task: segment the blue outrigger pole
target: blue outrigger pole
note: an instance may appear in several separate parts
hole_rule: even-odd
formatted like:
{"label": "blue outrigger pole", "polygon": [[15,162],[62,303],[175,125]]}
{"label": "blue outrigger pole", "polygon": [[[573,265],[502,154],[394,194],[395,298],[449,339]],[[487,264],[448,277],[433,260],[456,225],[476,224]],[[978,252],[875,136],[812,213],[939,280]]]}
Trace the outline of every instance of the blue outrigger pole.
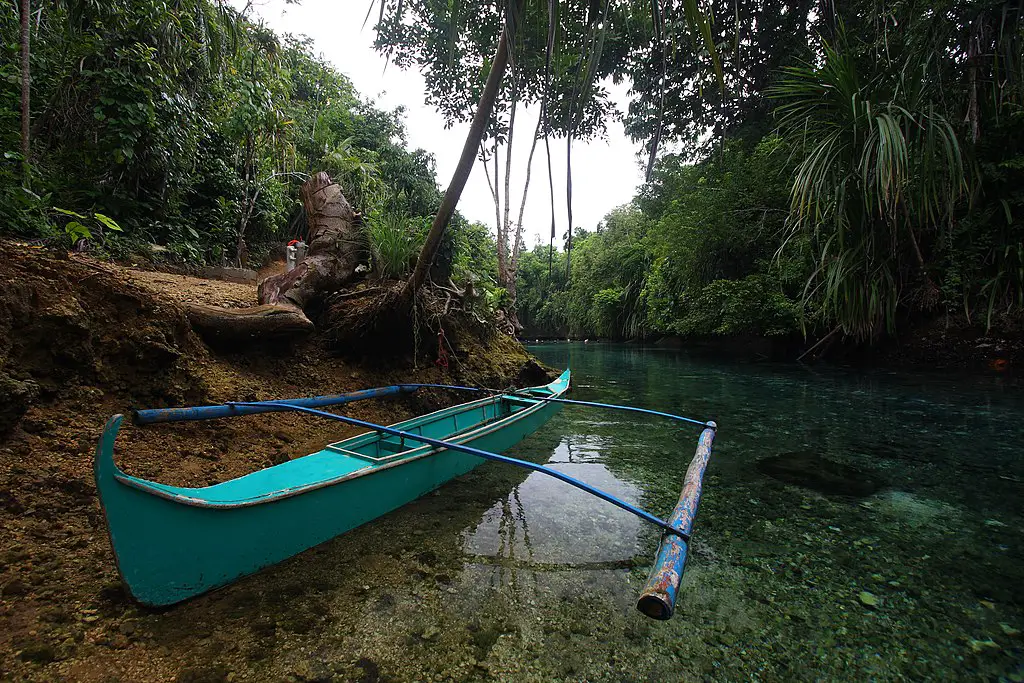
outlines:
{"label": "blue outrigger pole", "polygon": [[[192,407],[148,409],[132,411],[132,422],[137,426],[161,423],[202,420],[281,411],[280,405],[283,401],[262,401],[243,404],[239,403]],[[418,388],[413,385],[396,385],[369,389],[341,394],[304,398],[285,399],[284,403],[313,408],[330,406],[404,393],[414,392]]]}
{"label": "blue outrigger pole", "polygon": [[[463,386],[432,384],[404,384],[369,389],[337,395],[258,402],[230,402],[220,405],[133,411],[133,422],[138,425],[201,420],[271,412],[294,411],[307,413],[441,448],[462,452],[489,460],[501,462],[548,475],[593,495],[661,528],[663,533],[657,558],[636,607],[648,617],[663,620],[672,617],[685,565],[690,538],[701,494],[703,476],[709,460],[717,427],[715,422],[704,422],[663,412],[629,406],[536,396],[528,392],[502,391]],[[557,470],[545,466],[468,446],[432,438],[350,417],[324,411],[318,408],[415,391],[420,388],[437,388],[519,396],[529,399],[641,413],[667,418],[703,427],[696,452],[687,470],[680,499],[670,518],[666,521],[619,498]]]}

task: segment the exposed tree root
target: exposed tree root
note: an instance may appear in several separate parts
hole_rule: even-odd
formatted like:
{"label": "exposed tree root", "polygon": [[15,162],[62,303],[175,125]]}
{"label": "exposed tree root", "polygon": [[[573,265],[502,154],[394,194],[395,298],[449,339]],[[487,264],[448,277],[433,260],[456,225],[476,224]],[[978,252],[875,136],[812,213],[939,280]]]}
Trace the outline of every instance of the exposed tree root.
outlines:
{"label": "exposed tree root", "polygon": [[435,359],[446,354],[456,363],[460,361],[456,349],[462,336],[469,335],[478,340],[501,335],[512,327],[499,319],[497,324],[475,311],[465,293],[457,289],[438,286],[425,286],[416,293],[415,302],[407,300],[408,292],[402,282],[390,281],[370,290],[338,293],[332,297],[320,323],[329,348],[338,353],[363,353],[424,356]]}

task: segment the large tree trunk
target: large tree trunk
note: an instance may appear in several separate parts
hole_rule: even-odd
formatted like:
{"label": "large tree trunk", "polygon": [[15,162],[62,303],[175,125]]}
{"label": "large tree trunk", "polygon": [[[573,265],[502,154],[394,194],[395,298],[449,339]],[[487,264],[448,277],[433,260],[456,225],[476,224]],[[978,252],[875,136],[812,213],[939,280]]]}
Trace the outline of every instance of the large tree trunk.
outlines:
{"label": "large tree trunk", "polygon": [[21,0],[20,6],[21,36],[21,146],[27,182],[27,172],[30,155],[30,38],[31,34],[30,25],[30,0]]}
{"label": "large tree trunk", "polygon": [[309,229],[309,245],[306,256],[292,271],[269,277],[258,285],[258,300],[261,305],[247,309],[228,309],[199,305],[189,306],[189,318],[196,330],[213,346],[236,348],[247,343],[268,340],[288,340],[308,334],[315,328],[309,316],[318,312],[326,296],[341,289],[353,279],[362,247],[359,225],[352,209],[338,186],[325,172],[316,174],[303,185],[302,193]]}
{"label": "large tree trunk", "polygon": [[410,303],[426,279],[444,233],[450,221],[475,162],[477,150],[480,146],[485,127],[490,117],[499,87],[507,65],[508,53],[509,23],[505,22],[483,92],[462,152],[459,162],[419,255],[416,267],[404,290],[404,298]]}
{"label": "large tree trunk", "polygon": [[259,284],[258,295],[260,304],[291,304],[306,312],[322,303],[324,296],[338,290],[353,278],[362,248],[362,239],[355,215],[340,188],[325,172],[319,172],[303,184],[302,193],[309,229],[309,246],[305,258],[291,271],[268,278]]}

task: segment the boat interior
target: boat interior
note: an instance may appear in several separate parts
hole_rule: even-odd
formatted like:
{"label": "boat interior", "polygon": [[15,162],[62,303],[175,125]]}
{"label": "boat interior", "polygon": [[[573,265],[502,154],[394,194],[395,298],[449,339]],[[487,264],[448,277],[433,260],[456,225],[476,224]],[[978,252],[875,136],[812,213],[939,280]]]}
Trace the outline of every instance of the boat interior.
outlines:
{"label": "boat interior", "polygon": [[[536,404],[536,400],[505,395],[458,406],[416,418],[393,426],[399,430],[436,439],[452,439],[467,432],[509,416],[529,406]],[[365,434],[328,445],[325,449],[376,464],[383,464],[430,447],[407,438],[375,432]]]}
{"label": "boat interior", "polygon": [[[192,505],[226,507],[251,504],[288,494],[360,471],[380,467],[427,452],[434,447],[379,432],[369,432],[328,445],[317,452],[225,482],[201,488],[182,488],[140,479],[121,473],[116,476],[123,483]],[[392,425],[396,429],[432,438],[450,440],[473,430],[513,415],[540,402],[530,397],[499,395],[452,407]]]}

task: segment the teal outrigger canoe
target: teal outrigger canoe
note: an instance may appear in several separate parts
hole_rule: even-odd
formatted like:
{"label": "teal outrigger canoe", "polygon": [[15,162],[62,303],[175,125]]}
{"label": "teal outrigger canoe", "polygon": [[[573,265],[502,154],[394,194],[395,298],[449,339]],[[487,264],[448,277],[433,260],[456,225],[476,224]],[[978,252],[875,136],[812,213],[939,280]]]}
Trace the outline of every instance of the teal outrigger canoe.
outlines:
{"label": "teal outrigger canoe", "polygon": [[[299,411],[369,429],[367,433],[332,444],[315,453],[217,485],[200,488],[173,487],[127,475],[114,464],[113,448],[123,417],[115,414],[107,423],[96,452],[95,477],[118,568],[129,593],[141,603],[156,606],[170,605],[227,584],[348,531],[417,498],[489,459],[543,473],[595,496],[663,529],[658,554],[636,608],[653,619],[671,619],[679,592],[706,471],[718,424],[644,408],[566,399],[571,374],[568,370],[547,386],[505,391],[437,384],[401,384],[336,395],[273,401],[133,411],[135,425],[231,417],[268,412]],[[513,446],[545,422],[563,404],[631,412],[668,419],[701,428],[696,451],[687,469],[679,501],[667,521],[556,469],[496,453]],[[375,424],[318,408],[414,391],[426,387],[485,393],[486,397],[389,426]]]}
{"label": "teal outrigger canoe", "polygon": [[[569,370],[548,385],[490,396],[435,412],[334,443],[317,452],[225,482],[201,488],[175,487],[127,475],[114,463],[114,443],[124,416],[115,414],[107,423],[96,451],[95,479],[118,569],[128,592],[143,605],[166,606],[191,598],[286,559],[370,521],[420,497],[485,462],[479,455],[436,445],[439,441],[465,450],[505,451],[541,426],[561,407],[556,401],[570,388]],[[136,411],[135,424],[203,419],[291,409],[319,413],[311,407],[337,404],[416,389],[412,384],[331,397],[276,402]],[[356,420],[320,413],[359,424]]]}

